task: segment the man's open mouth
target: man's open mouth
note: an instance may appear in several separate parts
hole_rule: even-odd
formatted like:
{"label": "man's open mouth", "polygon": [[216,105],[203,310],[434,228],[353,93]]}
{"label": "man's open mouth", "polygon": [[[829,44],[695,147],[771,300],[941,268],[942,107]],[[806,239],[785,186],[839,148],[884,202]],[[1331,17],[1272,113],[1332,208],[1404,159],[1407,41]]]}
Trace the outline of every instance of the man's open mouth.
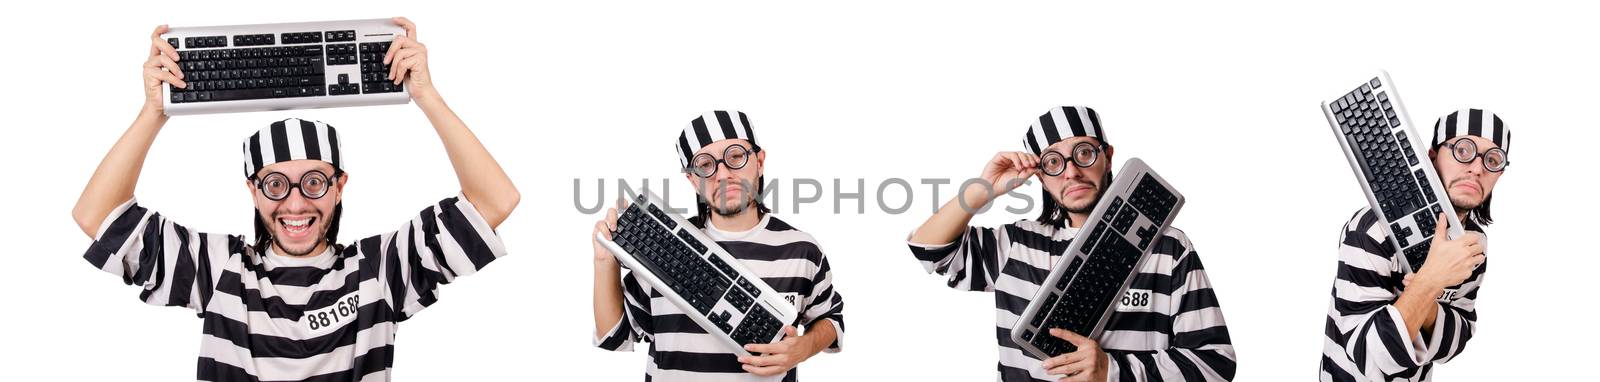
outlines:
{"label": "man's open mouth", "polygon": [[312,225],[315,221],[316,217],[307,217],[303,218],[282,218],[276,219],[287,236],[294,237],[302,237],[309,233]]}

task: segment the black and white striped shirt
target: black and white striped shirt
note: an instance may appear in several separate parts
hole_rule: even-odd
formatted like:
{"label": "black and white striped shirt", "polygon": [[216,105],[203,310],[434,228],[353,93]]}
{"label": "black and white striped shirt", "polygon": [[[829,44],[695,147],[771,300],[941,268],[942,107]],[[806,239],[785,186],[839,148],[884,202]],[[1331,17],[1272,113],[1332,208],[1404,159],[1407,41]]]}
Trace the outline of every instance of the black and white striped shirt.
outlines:
{"label": "black and white striped shirt", "polygon": [[506,253],[498,236],[464,197],[449,198],[425,209],[394,232],[364,238],[348,246],[333,246],[321,254],[309,257],[287,257],[247,244],[243,236],[203,233],[186,228],[130,200],[109,214],[84,257],[93,265],[143,289],[139,297],[148,304],[193,308],[203,320],[197,380],[211,381],[388,381],[393,361],[396,325],[437,301],[439,286],[476,271]]}
{"label": "black and white striped shirt", "polygon": [[[1399,310],[1393,305],[1403,290],[1404,271],[1391,242],[1380,226],[1378,216],[1367,207],[1355,214],[1343,228],[1340,238],[1338,268],[1325,326],[1325,338],[1320,374],[1321,381],[1428,381],[1434,363],[1444,363],[1459,354],[1474,334],[1476,323],[1475,301],[1487,264],[1478,267],[1463,284],[1446,290],[1436,299],[1438,306],[1437,316],[1431,332],[1420,332],[1418,337],[1410,338]],[[1464,229],[1482,233],[1482,228],[1468,220]]]}
{"label": "black and white striped shirt", "polygon": [[[1185,234],[1175,228],[1164,233],[1129,287],[1130,301],[1148,301],[1146,305],[1118,303],[1098,341],[1110,360],[1108,375],[1110,381],[1231,380],[1235,370],[1235,355],[1218,300],[1212,290],[1198,256]],[[930,245],[907,241],[912,252],[927,271],[948,276],[948,286],[959,290],[993,292],[996,308],[996,333],[999,346],[998,381],[1054,381],[1060,377],[1047,375],[1040,360],[1021,350],[1009,337],[1010,330],[1061,256],[1077,232],[1076,228],[1055,226],[1031,220],[1023,220],[997,228],[969,227],[959,240],[946,244]]]}
{"label": "black and white striped shirt", "polygon": [[[745,372],[728,346],[703,330],[679,308],[647,283],[641,282],[626,270],[622,279],[624,291],[624,315],[616,326],[602,336],[596,335],[595,345],[606,350],[631,351],[634,343],[641,340],[650,342],[645,381],[797,381],[797,368],[779,376],[759,377]],[[729,232],[706,226],[703,232],[781,295],[794,302],[799,313],[798,322],[789,324],[803,331],[813,323],[822,320],[831,320],[838,338],[824,352],[839,352],[844,331],[842,298],[834,289],[830,265],[814,238],[767,213],[753,229],[742,232]],[[698,226],[705,226],[696,219],[690,219]]]}

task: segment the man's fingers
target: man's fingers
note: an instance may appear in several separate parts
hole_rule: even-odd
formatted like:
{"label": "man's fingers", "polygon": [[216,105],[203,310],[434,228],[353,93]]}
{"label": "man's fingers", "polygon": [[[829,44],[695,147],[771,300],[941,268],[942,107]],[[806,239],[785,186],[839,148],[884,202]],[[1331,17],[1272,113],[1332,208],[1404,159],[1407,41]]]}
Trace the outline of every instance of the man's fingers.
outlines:
{"label": "man's fingers", "polygon": [[152,42],[150,54],[151,56],[161,53],[160,47],[165,46],[171,48],[161,37],[161,35],[166,33],[169,29],[167,25],[163,24],[156,27],[152,33],[151,38]]}
{"label": "man's fingers", "polygon": [[770,376],[775,375],[783,369],[776,366],[758,367],[746,364],[741,367],[748,372],[760,376]]}
{"label": "man's fingers", "polygon": [[394,84],[399,84],[408,76],[417,71],[422,61],[419,55],[403,60],[397,68],[398,72],[394,79]]}
{"label": "man's fingers", "polygon": [[172,84],[180,88],[187,88],[186,82],[176,77],[173,73],[164,71],[157,68],[146,68],[147,75],[155,78],[163,82]]}
{"label": "man's fingers", "polygon": [[155,56],[156,60],[160,67],[165,69],[180,78],[184,78],[185,77],[179,65],[172,59],[164,55]]}
{"label": "man's fingers", "polygon": [[1068,363],[1052,367],[1047,369],[1047,373],[1053,375],[1073,376],[1081,374],[1085,369],[1087,363],[1081,362],[1076,362],[1074,363]]}
{"label": "man's fingers", "polygon": [[1081,348],[1085,347],[1087,345],[1093,345],[1093,341],[1085,337],[1071,331],[1057,328],[1050,329],[1050,334]]}
{"label": "man's fingers", "polygon": [[390,65],[390,72],[388,78],[393,79],[396,73],[395,68],[400,60],[398,56],[404,48],[404,36],[398,38],[391,43],[390,48],[385,57],[384,62],[385,65]]}
{"label": "man's fingers", "polygon": [[740,362],[745,364],[760,367],[777,365],[781,363],[776,355],[766,355],[764,356],[744,356],[739,358]]}
{"label": "man's fingers", "polygon": [[395,17],[391,19],[395,24],[402,27],[405,31],[407,36],[408,36],[412,39],[417,39],[417,34],[416,25],[411,21],[404,17]]}
{"label": "man's fingers", "polygon": [[790,349],[789,342],[785,341],[778,341],[780,342],[761,344],[748,344],[744,346],[745,350],[754,353],[768,354],[768,356],[776,354],[784,354],[788,353]]}
{"label": "man's fingers", "polygon": [[401,63],[405,62],[412,57],[422,53],[420,49],[410,48],[402,49],[394,53],[392,62],[397,62],[397,64],[391,66],[391,70],[389,79],[397,79],[398,76],[403,73],[401,70]]}

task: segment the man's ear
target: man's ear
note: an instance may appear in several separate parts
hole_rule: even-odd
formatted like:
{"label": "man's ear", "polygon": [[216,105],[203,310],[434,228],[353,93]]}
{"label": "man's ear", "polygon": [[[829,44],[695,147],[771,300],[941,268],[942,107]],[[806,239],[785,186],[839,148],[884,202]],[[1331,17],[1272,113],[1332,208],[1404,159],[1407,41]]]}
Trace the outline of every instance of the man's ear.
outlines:
{"label": "man's ear", "polygon": [[1105,150],[1105,154],[1108,160],[1110,160],[1114,154],[1115,150],[1114,146],[1108,145],[1106,145]]}
{"label": "man's ear", "polygon": [[1433,148],[1430,148],[1427,153],[1430,159],[1431,160],[1432,160],[1436,159],[1437,155],[1437,147]]}

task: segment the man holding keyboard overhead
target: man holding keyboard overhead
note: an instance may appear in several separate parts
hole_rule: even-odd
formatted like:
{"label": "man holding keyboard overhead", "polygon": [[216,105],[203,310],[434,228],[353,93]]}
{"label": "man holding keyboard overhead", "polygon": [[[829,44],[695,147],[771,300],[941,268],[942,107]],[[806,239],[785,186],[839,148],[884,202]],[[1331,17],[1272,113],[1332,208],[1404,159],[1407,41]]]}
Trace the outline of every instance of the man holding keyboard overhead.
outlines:
{"label": "man holding keyboard overhead", "polygon": [[410,88],[410,95],[432,124],[454,167],[461,193],[428,206],[392,231],[341,244],[337,240],[344,188],[351,178],[337,129],[324,123],[291,118],[271,123],[243,140],[243,185],[254,202],[255,236],[210,233],[186,226],[135,201],[133,194],[146,154],[168,117],[163,109],[163,86],[188,87],[174,47],[160,37],[167,27],[157,27],[144,68],[145,101],[137,118],[100,163],[73,210],[73,217],[85,234],[94,239],[83,257],[92,265],[140,288],[139,299],[151,305],[189,307],[203,320],[196,379],[210,381],[313,380],[388,380],[395,355],[396,326],[437,301],[439,286],[476,272],[506,252],[495,229],[512,211],[521,197],[509,178],[463,122],[448,108],[430,80],[426,47],[416,40],[416,27],[403,17],[394,20],[407,34],[394,40],[383,60],[392,69],[387,79]]}

